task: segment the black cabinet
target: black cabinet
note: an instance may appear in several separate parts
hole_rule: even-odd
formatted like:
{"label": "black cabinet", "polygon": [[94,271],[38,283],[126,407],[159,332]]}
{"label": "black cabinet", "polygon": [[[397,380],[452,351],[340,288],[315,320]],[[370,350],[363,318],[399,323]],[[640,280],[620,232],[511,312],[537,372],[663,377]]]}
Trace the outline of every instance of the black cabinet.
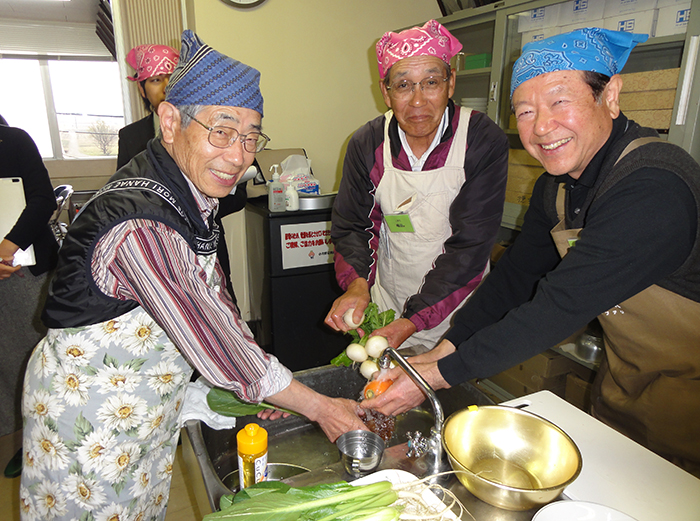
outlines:
{"label": "black cabinet", "polygon": [[277,357],[285,366],[294,371],[325,365],[350,343],[350,337],[334,331],[325,325],[323,321],[335,299],[343,293],[335,279],[332,260],[333,252],[330,236],[331,209],[309,210],[275,213],[269,211],[266,196],[250,200],[246,207],[246,235],[250,276],[251,302],[260,304],[260,318],[255,336],[261,347]]}

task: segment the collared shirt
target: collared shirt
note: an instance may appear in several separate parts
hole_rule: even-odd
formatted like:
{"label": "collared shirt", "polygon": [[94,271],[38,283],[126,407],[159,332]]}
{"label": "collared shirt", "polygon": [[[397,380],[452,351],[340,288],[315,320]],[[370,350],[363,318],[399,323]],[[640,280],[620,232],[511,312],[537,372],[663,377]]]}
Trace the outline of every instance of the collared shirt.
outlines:
{"label": "collared shirt", "polygon": [[[279,363],[275,357],[267,354],[256,345],[252,334],[235,307],[226,291],[221,268],[217,262],[214,284],[207,284],[207,275],[197,256],[178,232],[162,223],[145,219],[131,219],[115,226],[100,239],[93,254],[92,275],[99,289],[107,295],[124,300],[135,300],[155,319],[186,358],[212,384],[234,391],[247,401],[257,402],[286,388],[292,380],[291,372]],[[209,217],[218,205],[218,200],[205,196],[185,176],[204,221],[209,222]]]}
{"label": "collared shirt", "polygon": [[440,143],[444,134],[448,127],[449,119],[448,108],[446,107],[434,138],[431,144],[424,154],[420,158],[416,157],[407,141],[406,135],[399,125],[398,128],[399,135],[402,146],[408,157],[413,172],[421,171],[430,154]]}

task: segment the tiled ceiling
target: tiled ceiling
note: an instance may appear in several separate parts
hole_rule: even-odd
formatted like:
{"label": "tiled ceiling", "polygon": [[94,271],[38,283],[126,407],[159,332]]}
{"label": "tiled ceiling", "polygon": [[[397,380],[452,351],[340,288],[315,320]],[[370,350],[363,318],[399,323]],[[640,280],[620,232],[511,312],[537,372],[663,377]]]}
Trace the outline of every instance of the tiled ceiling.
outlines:
{"label": "tiled ceiling", "polygon": [[95,23],[99,0],[72,0],[68,1],[42,0],[0,0],[0,19],[9,19],[51,22],[86,23]]}

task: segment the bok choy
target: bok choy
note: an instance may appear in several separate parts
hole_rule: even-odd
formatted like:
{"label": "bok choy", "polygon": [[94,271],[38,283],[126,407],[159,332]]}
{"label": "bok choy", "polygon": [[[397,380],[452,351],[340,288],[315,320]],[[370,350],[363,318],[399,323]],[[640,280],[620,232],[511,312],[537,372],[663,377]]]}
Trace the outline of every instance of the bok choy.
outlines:
{"label": "bok choy", "polygon": [[[400,521],[454,520],[461,519],[465,513],[473,519],[453,493],[439,485],[428,482],[436,476],[429,476],[424,479],[392,484],[389,480],[357,486],[342,482],[302,487],[293,487],[278,481],[263,482],[244,489],[234,496],[224,496],[221,500],[221,511],[206,515],[203,521],[222,521],[243,518],[247,521]],[[433,492],[437,492],[444,500],[440,500]]]}
{"label": "bok choy", "polygon": [[[383,481],[376,483],[356,487],[344,482],[334,484],[295,488],[280,482],[263,482],[244,489],[235,496],[232,503],[218,512],[206,515],[203,521],[215,521],[242,518],[252,521],[291,521],[295,520],[314,521],[325,521],[338,520],[345,521],[363,519],[398,520],[399,509],[387,508],[396,501],[399,496],[393,490],[390,482]],[[381,517],[366,517],[384,511]]]}
{"label": "bok choy", "polygon": [[214,387],[209,390],[207,397],[207,403],[211,409],[213,411],[224,416],[235,417],[254,415],[261,411],[268,409],[274,409],[295,414],[294,412],[286,409],[280,408],[265,402],[261,402],[260,404],[256,404],[245,402],[239,399],[234,392],[223,389]]}

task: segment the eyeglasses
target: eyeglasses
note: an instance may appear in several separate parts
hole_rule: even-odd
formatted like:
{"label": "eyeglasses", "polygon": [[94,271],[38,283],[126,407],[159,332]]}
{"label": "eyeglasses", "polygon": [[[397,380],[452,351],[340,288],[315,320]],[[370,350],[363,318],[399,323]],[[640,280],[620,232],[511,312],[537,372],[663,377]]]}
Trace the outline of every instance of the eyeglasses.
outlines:
{"label": "eyeglasses", "polygon": [[259,132],[253,132],[246,134],[240,134],[236,129],[225,126],[221,126],[209,127],[190,114],[186,114],[193,120],[209,131],[208,140],[211,145],[218,148],[229,148],[238,138],[244,149],[250,153],[256,153],[262,151],[270,140],[268,136]]}
{"label": "eyeglasses", "polygon": [[443,90],[444,84],[450,77],[436,77],[430,76],[418,82],[412,82],[408,80],[402,80],[394,83],[387,87],[387,90],[393,92],[393,95],[397,98],[405,98],[411,96],[415,90],[415,85],[420,85],[422,93],[426,96],[435,96]]}

